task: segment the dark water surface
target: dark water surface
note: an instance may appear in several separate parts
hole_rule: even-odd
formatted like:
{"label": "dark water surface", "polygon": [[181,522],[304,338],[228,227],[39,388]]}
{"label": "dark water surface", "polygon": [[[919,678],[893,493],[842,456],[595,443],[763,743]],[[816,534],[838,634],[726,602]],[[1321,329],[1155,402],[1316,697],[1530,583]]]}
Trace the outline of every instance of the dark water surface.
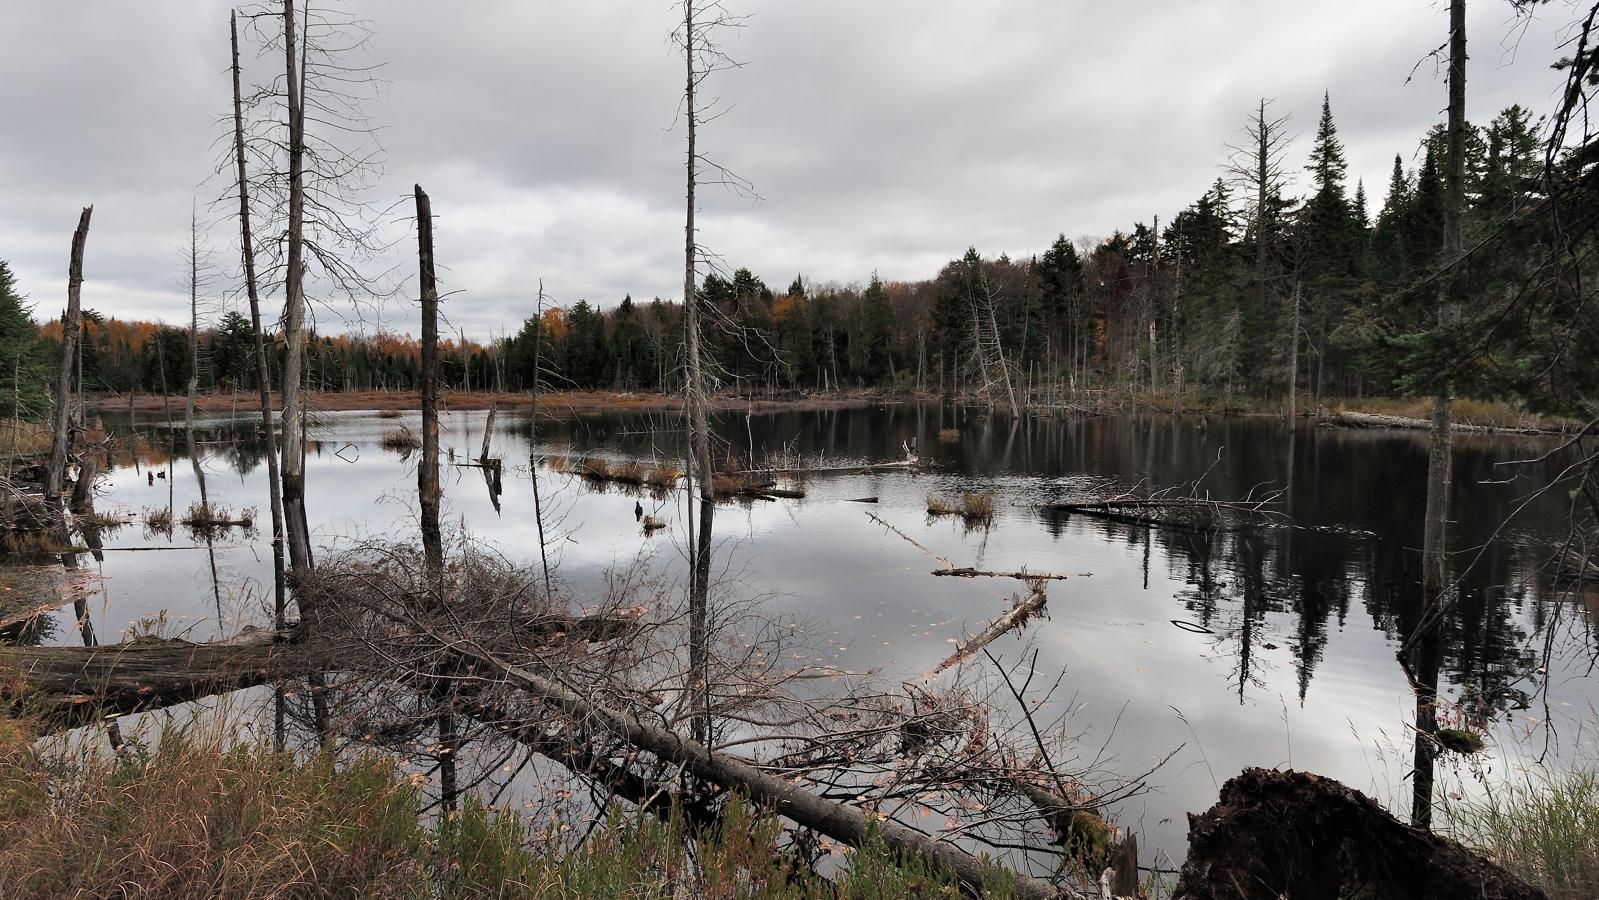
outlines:
{"label": "dark water surface", "polygon": [[[1409,808],[1408,766],[1415,701],[1394,654],[1416,619],[1426,455],[1421,433],[1340,430],[1266,420],[1157,416],[1013,419],[930,404],[718,417],[717,431],[741,461],[784,450],[812,461],[892,461],[913,438],[934,472],[812,476],[804,499],[727,505],[715,516],[717,587],[809,621],[814,641],[845,668],[916,676],[1005,609],[1016,581],[932,577],[933,558],[868,518],[873,513],[956,565],[1074,575],[1049,585],[1048,617],[991,648],[1006,661],[1036,649],[1042,682],[1064,676],[1047,712],[1065,714],[1083,752],[1113,774],[1132,776],[1182,746],[1149,780],[1152,789],[1116,811],[1150,846],[1181,858],[1187,814],[1210,806],[1220,783],[1246,766],[1291,766],[1337,777],[1403,812]],[[1541,756],[1592,752],[1576,723],[1594,720],[1592,596],[1564,594],[1552,586],[1547,563],[1564,534],[1565,492],[1535,493],[1560,471],[1560,459],[1521,463],[1553,448],[1551,440],[1473,436],[1457,437],[1451,540],[1462,598],[1448,622],[1442,679],[1454,715],[1487,719],[1491,751],[1473,763],[1445,760],[1441,789],[1474,791],[1478,776],[1502,774]],[[210,550],[180,529],[168,538],[134,524],[105,535],[106,547],[196,547],[158,552],[107,552],[90,612],[102,642],[116,641],[138,621],[164,614],[166,632],[204,640],[270,616],[270,536],[226,536]],[[308,449],[308,514],[318,543],[330,547],[415,533],[415,468],[378,444],[398,424],[420,425],[417,414],[328,413]],[[634,520],[634,497],[539,467],[538,476],[558,543],[560,574],[577,596],[600,589],[606,570],[638,564],[682,583],[687,552],[681,498],[641,501],[670,528],[646,538]],[[1085,475],[1160,488],[1188,484],[1223,500],[1279,489],[1294,525],[1238,532],[1164,528],[1042,512],[1039,504],[1070,497]],[[501,413],[493,451],[506,459],[504,494],[492,499],[478,469],[445,468],[445,518],[522,562],[536,561],[528,420]],[[681,430],[673,417],[626,414],[540,425],[539,450],[631,458],[679,454]],[[139,459],[122,452],[100,491],[101,511],[185,508],[199,496],[187,457],[150,485],[149,468],[167,471],[166,432],[147,419],[130,425],[149,439]],[[252,423],[211,422],[199,449],[212,502],[266,510],[265,471]],[[998,507],[991,526],[975,529],[924,514],[927,495],[994,490]],[[445,413],[441,441],[461,458],[476,457],[485,413]],[[79,634],[64,613],[50,640],[76,644]]]}

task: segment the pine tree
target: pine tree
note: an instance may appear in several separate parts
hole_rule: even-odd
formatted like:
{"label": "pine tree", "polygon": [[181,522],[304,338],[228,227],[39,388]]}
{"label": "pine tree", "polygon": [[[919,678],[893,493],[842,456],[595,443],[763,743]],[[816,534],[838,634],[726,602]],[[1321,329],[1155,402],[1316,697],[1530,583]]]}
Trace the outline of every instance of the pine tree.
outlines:
{"label": "pine tree", "polygon": [[7,418],[14,416],[39,416],[43,414],[46,397],[47,366],[37,339],[38,330],[16,289],[14,277],[5,261],[0,259],[0,412]]}

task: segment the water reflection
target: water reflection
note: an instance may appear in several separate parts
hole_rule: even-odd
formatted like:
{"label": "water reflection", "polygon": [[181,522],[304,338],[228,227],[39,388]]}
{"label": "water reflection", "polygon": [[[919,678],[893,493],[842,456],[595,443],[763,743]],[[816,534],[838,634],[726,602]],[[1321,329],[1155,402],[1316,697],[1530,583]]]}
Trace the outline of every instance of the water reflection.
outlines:
{"label": "water reflection", "polygon": [[[741,461],[778,454],[842,463],[900,459],[911,442],[938,464],[933,475],[882,474],[812,477],[806,499],[688,510],[673,497],[589,487],[538,462],[548,452],[622,460],[682,458],[681,428],[671,415],[623,415],[540,422],[536,447],[527,420],[501,414],[494,437],[504,459],[533,461],[504,471],[445,469],[446,513],[531,566],[547,552],[575,592],[600,590],[604,568],[640,553],[687,583],[691,601],[724,568],[748,573],[753,587],[816,622],[844,666],[922,671],[947,653],[946,640],[967,623],[992,617],[988,590],[960,579],[929,579],[927,559],[864,519],[869,507],[955,563],[1075,573],[1051,598],[1051,617],[1030,637],[1084,694],[1085,728],[1112,731],[1122,753],[1137,760],[1188,741],[1191,722],[1219,779],[1242,766],[1293,763],[1372,789],[1373,768],[1363,746],[1382,728],[1410,749],[1415,699],[1394,652],[1417,630],[1420,611],[1420,526],[1426,459],[1421,435],[1328,429],[1269,420],[1160,416],[1008,417],[934,404],[724,416],[714,426]],[[1537,496],[1506,526],[1513,507],[1559,471],[1561,459],[1506,465],[1545,447],[1527,439],[1471,435],[1456,441],[1452,534],[1459,593],[1437,638],[1437,685],[1449,703],[1474,720],[1522,713],[1544,684],[1545,642],[1563,599],[1545,568],[1566,526],[1559,496]],[[332,413],[313,428],[305,449],[309,479],[306,511],[317,542],[414,529],[414,466],[377,446],[396,421],[372,414]],[[1293,524],[1265,528],[1165,527],[1044,512],[1039,504],[1071,496],[1086,476],[1231,498],[1276,488]],[[144,615],[153,602],[182,606],[181,572],[193,574],[193,616],[213,605],[212,585],[245,578],[270,585],[269,554],[259,540],[229,536],[191,563],[180,553],[109,553],[111,605],[119,620]],[[212,473],[205,495],[240,506],[265,503],[264,443],[254,422],[201,422],[198,452]],[[150,490],[174,504],[200,491],[199,480],[172,476],[151,486],[142,474],[188,452],[152,435],[150,423],[121,421],[110,498],[134,506]],[[1166,795],[1140,811],[1158,846],[1180,846],[1182,817],[1213,800],[1215,787],[1186,768],[1171,775]],[[971,489],[996,491],[1000,504],[993,524],[969,533],[959,521],[927,521],[925,497]],[[483,414],[448,414],[441,425],[443,443],[471,459],[482,431]],[[1596,696],[1586,680],[1551,681],[1577,709]],[[639,506],[669,521],[665,540],[642,537]],[[712,520],[717,538],[737,541],[711,564]],[[535,538],[535,503],[552,532]],[[1172,723],[1172,706],[1189,714],[1183,726]],[[1292,750],[1269,742],[1287,730]],[[877,496],[871,507],[847,502]]]}

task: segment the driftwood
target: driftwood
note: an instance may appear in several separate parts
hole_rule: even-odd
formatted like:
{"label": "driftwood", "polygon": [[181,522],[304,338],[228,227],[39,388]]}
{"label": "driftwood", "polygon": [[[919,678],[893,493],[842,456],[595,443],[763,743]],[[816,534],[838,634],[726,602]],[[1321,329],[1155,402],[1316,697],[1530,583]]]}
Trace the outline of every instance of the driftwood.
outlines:
{"label": "driftwood", "polygon": [[[1342,412],[1328,420],[1337,425],[1352,428],[1429,430],[1432,426],[1430,420],[1388,415],[1351,412]],[[1572,433],[1570,429],[1559,428],[1552,429],[1529,426],[1518,427],[1472,424],[1452,421],[1450,428],[1455,432],[1517,434],[1527,435]]]}
{"label": "driftwood", "polygon": [[845,474],[866,474],[882,471],[913,471],[928,467],[928,465],[919,459],[884,463],[873,463],[860,465],[807,467],[769,468],[756,469],[727,473],[735,475],[767,475],[771,474],[790,475]]}
{"label": "driftwood", "polygon": [[1024,624],[1044,608],[1047,598],[1040,585],[1035,587],[1026,598],[1017,598],[1010,610],[996,619],[985,629],[965,644],[959,646],[955,652],[921,677],[922,681],[928,681],[972,656],[1004,634]]}
{"label": "driftwood", "polygon": [[1217,804],[1205,813],[1189,816],[1189,851],[1174,896],[1193,899],[1267,900],[1290,896],[1299,900],[1334,900],[1341,897],[1398,898],[1469,898],[1485,900],[1543,900],[1545,893],[1455,843],[1400,822],[1372,800],[1339,782],[1307,773],[1256,768],[1230,779],[1223,787]]}
{"label": "driftwood", "polygon": [[740,791],[756,804],[767,807],[805,827],[851,846],[860,846],[874,829],[890,852],[923,859],[953,873],[970,890],[980,895],[985,885],[1008,880],[1016,897],[1031,900],[1082,896],[1024,875],[1006,872],[947,843],[935,841],[896,822],[819,796],[780,776],[762,770],[752,762],[711,749],[698,742],[628,713],[597,704],[556,682],[457,643],[451,643],[452,652],[483,671],[497,673],[502,680],[575,720],[603,728],[625,743],[682,768],[695,777],[728,790]]}
{"label": "driftwood", "polygon": [[937,569],[931,572],[934,576],[947,576],[971,578],[976,577],[987,577],[1008,578],[1026,581],[1059,580],[1065,580],[1073,576],[1047,573],[1033,573],[1025,570],[1010,572],[986,570],[979,570],[971,567]]}

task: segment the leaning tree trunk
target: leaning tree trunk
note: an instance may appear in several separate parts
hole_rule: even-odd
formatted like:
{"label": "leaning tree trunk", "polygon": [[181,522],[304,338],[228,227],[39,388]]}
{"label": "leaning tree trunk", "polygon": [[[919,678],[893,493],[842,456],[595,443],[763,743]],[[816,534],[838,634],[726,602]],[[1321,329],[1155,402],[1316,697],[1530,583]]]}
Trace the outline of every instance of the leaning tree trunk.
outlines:
{"label": "leaning tree trunk", "polygon": [[268,480],[271,511],[274,566],[274,624],[283,627],[286,610],[286,594],[284,572],[284,523],[279,462],[277,458],[276,427],[272,417],[269,368],[262,325],[251,224],[242,114],[241,77],[235,12],[230,14],[234,123],[234,150],[237,172],[242,260],[251,315]]}
{"label": "leaning tree trunk", "polygon": [[81,325],[81,286],[83,278],[83,257],[93,206],[82,208],[79,222],[73,236],[70,253],[67,307],[63,330],[60,365],[54,412],[52,449],[46,473],[45,498],[48,507],[58,516],[61,512],[61,496],[65,469],[71,441],[71,388],[74,358],[77,354]]}

